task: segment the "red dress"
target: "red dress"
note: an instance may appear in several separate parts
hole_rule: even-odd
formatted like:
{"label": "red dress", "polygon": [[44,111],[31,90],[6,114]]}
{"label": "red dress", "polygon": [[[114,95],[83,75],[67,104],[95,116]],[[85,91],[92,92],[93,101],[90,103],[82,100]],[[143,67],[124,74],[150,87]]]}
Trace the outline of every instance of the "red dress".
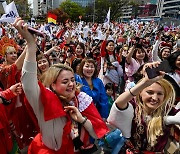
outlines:
{"label": "red dress", "polygon": [[[33,138],[37,133],[37,131],[32,120],[31,119],[27,111],[27,109],[24,103],[24,96],[22,93],[19,97],[20,101],[19,105],[17,102],[17,97],[15,97],[11,100],[11,104],[5,107],[6,113],[6,115],[8,119],[8,121],[12,121],[15,127],[15,129],[17,133],[19,136],[15,136],[15,140],[16,140],[20,149],[23,149],[24,147],[29,145],[32,140],[32,136]],[[20,76],[21,72],[19,71],[18,70],[16,64],[8,65],[1,64],[0,67],[0,80],[3,86],[3,88],[4,90],[17,83],[20,82]],[[20,137],[21,135],[21,139]]]}
{"label": "red dress", "polygon": [[[7,107],[2,104],[0,104],[0,148],[1,154],[6,154],[12,150],[12,144],[13,146],[12,141],[11,134],[9,126],[9,122],[7,116],[7,114],[5,108],[5,107]],[[11,99],[15,96],[10,89],[4,90],[6,91],[1,91],[1,90],[0,88],[1,93],[0,91],[0,96],[6,99],[6,100],[10,100]]]}

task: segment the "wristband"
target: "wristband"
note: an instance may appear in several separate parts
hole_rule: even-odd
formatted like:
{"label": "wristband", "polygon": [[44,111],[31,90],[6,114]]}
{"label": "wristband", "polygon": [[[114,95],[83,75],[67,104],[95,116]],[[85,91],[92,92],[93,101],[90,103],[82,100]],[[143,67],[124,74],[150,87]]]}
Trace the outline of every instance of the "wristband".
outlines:
{"label": "wristband", "polygon": [[7,101],[4,97],[0,96],[0,98],[1,98],[3,103],[1,104],[5,105],[9,105],[11,102],[12,101]]}
{"label": "wristband", "polygon": [[79,124],[84,125],[86,123],[87,119],[87,117],[83,117],[85,118],[83,122]]}
{"label": "wristband", "polygon": [[133,94],[129,88],[129,93],[133,96],[135,97],[136,95]]}

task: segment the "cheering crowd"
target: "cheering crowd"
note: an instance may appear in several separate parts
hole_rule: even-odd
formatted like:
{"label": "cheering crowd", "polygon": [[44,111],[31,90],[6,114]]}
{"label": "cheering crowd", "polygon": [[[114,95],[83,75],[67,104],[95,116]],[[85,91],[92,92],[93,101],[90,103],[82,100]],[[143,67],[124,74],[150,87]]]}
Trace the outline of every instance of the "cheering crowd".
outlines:
{"label": "cheering crowd", "polygon": [[[21,18],[17,18],[13,24],[0,24],[0,89],[0,150],[2,154],[12,153],[47,154],[93,154],[100,148],[102,153],[110,153],[114,154],[135,153],[151,154],[160,153],[178,153],[180,148],[180,102],[180,30],[178,26],[160,26],[160,24],[153,21],[149,22],[140,22],[133,20],[128,23],[118,23],[114,22],[109,25],[87,23],[83,22],[75,23],[68,22],[64,24],[54,25],[49,24],[25,23]],[[28,30],[28,25],[39,31],[33,34]]]}

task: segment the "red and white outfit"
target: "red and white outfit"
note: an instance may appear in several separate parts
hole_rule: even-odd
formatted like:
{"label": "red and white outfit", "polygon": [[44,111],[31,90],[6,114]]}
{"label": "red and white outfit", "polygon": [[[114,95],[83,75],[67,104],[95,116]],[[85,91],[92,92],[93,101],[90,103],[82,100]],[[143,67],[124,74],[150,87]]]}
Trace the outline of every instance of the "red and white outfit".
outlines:
{"label": "red and white outfit", "polygon": [[[23,72],[22,77],[22,82],[24,91],[29,102],[37,118],[39,127],[40,127],[40,132],[35,138],[32,142],[29,148],[29,154],[41,154],[45,153],[54,154],[71,154],[75,153],[74,150],[74,146],[72,140],[70,136],[71,130],[71,119],[69,115],[65,112],[62,103],[59,99],[53,92],[46,88],[45,88],[40,82],[38,86],[37,71],[37,63],[34,63],[25,61],[22,72]],[[89,145],[89,136],[87,132],[94,131],[97,137],[100,138],[104,136],[109,131],[98,112],[96,108],[92,102],[92,98],[86,94],[81,91],[76,97],[79,103],[78,105],[79,111],[91,121],[93,129],[89,130],[85,130],[82,126],[80,135],[81,140],[84,144],[84,149]],[[73,101],[71,102],[73,106]]]}

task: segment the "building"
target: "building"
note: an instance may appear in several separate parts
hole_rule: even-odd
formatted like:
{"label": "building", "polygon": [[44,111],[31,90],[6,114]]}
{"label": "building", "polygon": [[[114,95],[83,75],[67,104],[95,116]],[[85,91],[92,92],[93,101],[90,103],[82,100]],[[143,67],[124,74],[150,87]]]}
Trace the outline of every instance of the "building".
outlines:
{"label": "building", "polygon": [[73,0],[71,1],[75,2],[84,7],[88,6],[90,4],[94,3],[95,0]]}
{"label": "building", "polygon": [[162,12],[162,16],[165,17],[179,18],[180,16],[180,0],[164,0],[164,2]]}
{"label": "building", "polygon": [[[59,7],[62,2],[67,1],[65,0],[33,0],[32,7],[33,16],[35,17],[43,15],[47,13],[48,11],[49,10],[54,9]],[[75,2],[84,7],[88,6],[88,5],[93,3],[95,1],[93,0],[73,0],[71,1]]]}
{"label": "building", "polygon": [[34,17],[40,16],[45,14],[49,11],[47,10],[58,8],[60,4],[64,1],[66,0],[33,0],[32,7],[33,13],[32,13]]}
{"label": "building", "polygon": [[156,4],[157,2],[157,0],[150,0],[149,3],[152,4]]}
{"label": "building", "polygon": [[162,17],[167,17],[178,18],[179,20],[180,16],[180,0],[159,0],[157,1],[157,5],[156,16],[157,16],[161,18]]}
{"label": "building", "polygon": [[32,11],[32,15],[35,17],[39,16],[40,8],[40,0],[33,0],[32,7],[33,8]]}
{"label": "building", "polygon": [[149,2],[149,0],[136,0],[135,2],[140,5],[140,7],[136,6],[128,5],[122,7],[122,14],[120,18],[121,21],[124,21],[122,20],[126,21],[126,19],[130,19],[139,16],[137,15],[142,13],[142,6],[143,8],[145,4]]}
{"label": "building", "polygon": [[139,17],[151,17],[156,15],[156,7],[158,7],[154,4],[147,4],[139,7],[141,8],[139,13],[138,16]]}
{"label": "building", "polygon": [[132,5],[127,5],[129,6],[123,6],[122,9],[122,17],[121,15],[120,19],[130,19],[131,18],[133,13],[133,9]]}

